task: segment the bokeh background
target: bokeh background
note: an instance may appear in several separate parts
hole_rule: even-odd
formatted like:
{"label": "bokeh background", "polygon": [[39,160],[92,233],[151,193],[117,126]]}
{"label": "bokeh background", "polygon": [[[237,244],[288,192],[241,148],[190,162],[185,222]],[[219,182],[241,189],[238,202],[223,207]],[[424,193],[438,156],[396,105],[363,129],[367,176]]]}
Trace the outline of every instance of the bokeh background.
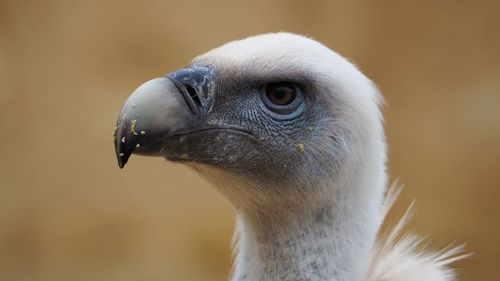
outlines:
{"label": "bokeh background", "polygon": [[433,247],[465,242],[474,256],[456,264],[463,280],[497,280],[500,249],[499,201],[500,189],[500,1],[425,0],[417,1],[242,1],[132,1],[0,0],[0,280],[12,281],[107,280],[226,280],[230,267],[230,241],[233,225],[233,209],[213,188],[186,168],[158,159],[135,157],[124,171],[117,168],[111,139],[117,114],[128,95],[142,82],[182,67],[194,56],[228,41],[264,32],[289,31],[312,36],[351,59],[380,86],[388,103],[385,111],[390,160],[389,167],[391,180],[398,179],[407,186],[391,216],[394,221],[413,199],[417,199],[417,215],[410,228],[429,237]]}

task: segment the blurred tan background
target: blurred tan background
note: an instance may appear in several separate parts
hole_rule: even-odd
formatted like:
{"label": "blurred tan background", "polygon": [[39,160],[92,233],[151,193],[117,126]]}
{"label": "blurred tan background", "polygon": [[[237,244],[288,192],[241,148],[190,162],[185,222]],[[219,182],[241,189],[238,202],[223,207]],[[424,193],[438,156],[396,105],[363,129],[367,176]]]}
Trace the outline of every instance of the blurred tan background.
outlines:
{"label": "blurred tan background", "polygon": [[226,280],[230,267],[230,241],[233,225],[233,213],[230,205],[214,190],[187,169],[156,159],[135,157],[124,171],[117,168],[111,139],[116,117],[127,96],[142,82],[182,67],[194,56],[228,41],[260,33],[284,30],[313,36],[352,60],[381,87],[388,103],[385,113],[390,154],[390,179],[399,178],[406,188],[393,213],[394,220],[413,199],[417,198],[417,214],[411,229],[431,237],[433,246],[444,246],[451,242],[466,243],[475,256],[456,264],[463,280],[497,280],[500,249],[500,168],[500,2],[496,1],[299,1],[97,1],[12,1],[0,0],[0,280],[12,281],[23,280],[57,281],[61,280]]}

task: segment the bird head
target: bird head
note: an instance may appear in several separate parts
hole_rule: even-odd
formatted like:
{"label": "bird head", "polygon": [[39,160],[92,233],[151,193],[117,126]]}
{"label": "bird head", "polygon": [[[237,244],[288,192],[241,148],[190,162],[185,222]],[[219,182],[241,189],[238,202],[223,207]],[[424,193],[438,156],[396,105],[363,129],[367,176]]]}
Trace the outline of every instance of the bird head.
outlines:
{"label": "bird head", "polygon": [[231,42],[197,57],[185,68],[147,82],[139,87],[128,99],[119,116],[115,133],[115,148],[119,165],[122,169],[132,154],[158,156],[190,166],[214,183],[234,202],[239,205],[253,200],[255,204],[273,201],[268,198],[292,198],[300,201],[304,194],[315,194],[320,196],[327,190],[345,185],[354,178],[369,178],[371,174],[383,181],[385,148],[379,104],[381,99],[375,87],[353,64],[320,43],[309,38],[287,33],[273,33]]}

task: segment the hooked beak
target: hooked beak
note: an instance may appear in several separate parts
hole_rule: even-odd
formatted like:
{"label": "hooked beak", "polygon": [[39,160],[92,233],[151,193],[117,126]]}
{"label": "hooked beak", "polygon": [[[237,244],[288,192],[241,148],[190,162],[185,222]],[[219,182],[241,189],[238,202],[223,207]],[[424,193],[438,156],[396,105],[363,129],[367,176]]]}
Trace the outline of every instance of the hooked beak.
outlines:
{"label": "hooked beak", "polygon": [[211,105],[213,86],[213,71],[207,67],[195,67],[185,69],[168,74],[166,77],[153,79],[140,86],[128,99],[124,105],[118,118],[114,136],[115,151],[119,167],[124,167],[132,153],[150,156],[164,156],[165,144],[170,136],[191,130],[206,113]]}

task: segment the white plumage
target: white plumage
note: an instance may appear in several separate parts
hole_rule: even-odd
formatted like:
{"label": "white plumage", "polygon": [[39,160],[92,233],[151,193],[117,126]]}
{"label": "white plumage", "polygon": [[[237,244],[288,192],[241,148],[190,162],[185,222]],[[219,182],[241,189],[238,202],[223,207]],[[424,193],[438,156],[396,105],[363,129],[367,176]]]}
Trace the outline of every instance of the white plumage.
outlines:
{"label": "white plumage", "polygon": [[[379,107],[383,99],[374,85],[351,63],[323,45],[309,38],[287,33],[277,33],[257,36],[226,44],[194,59],[189,68],[190,77],[186,78],[186,71],[176,72],[168,77],[180,88],[186,87],[188,104],[194,96],[203,111],[189,125],[180,124],[192,132],[168,135],[168,143],[154,146],[160,148],[158,154],[170,160],[183,162],[205,177],[234,204],[237,210],[237,227],[235,237],[235,259],[233,281],[302,280],[371,281],[452,281],[455,275],[448,265],[461,257],[462,247],[450,248],[437,252],[420,249],[421,237],[401,233],[411,213],[411,209],[388,235],[377,235],[388,211],[400,191],[391,188],[383,200],[386,187],[386,149],[382,117]],[[270,113],[261,103],[261,86],[280,81],[296,85],[303,97],[303,104],[292,116],[279,111]],[[119,136],[127,130],[125,114],[130,114],[126,106],[119,122]],[[134,102],[141,98],[155,91],[144,87],[134,94]],[[122,167],[125,163],[122,151],[127,151],[117,141],[117,154]],[[200,71],[204,73],[197,83],[193,80]],[[204,92],[200,84],[205,85],[209,80],[211,84]],[[149,155],[153,149],[138,152]],[[146,106],[142,113],[151,114]]]}
{"label": "white plumage", "polygon": [[[384,235],[380,233],[372,250],[370,260],[370,266],[367,276],[367,281],[421,281],[425,280],[448,281],[456,280],[455,272],[448,266],[452,263],[468,256],[468,254],[461,254],[464,250],[464,246],[450,247],[437,251],[428,250],[422,247],[423,238],[410,233],[403,233],[404,228],[408,222],[412,214],[413,208],[413,203],[398,223],[391,231]],[[381,216],[384,219],[397,197],[401,190],[394,186],[388,190],[382,209]]]}

